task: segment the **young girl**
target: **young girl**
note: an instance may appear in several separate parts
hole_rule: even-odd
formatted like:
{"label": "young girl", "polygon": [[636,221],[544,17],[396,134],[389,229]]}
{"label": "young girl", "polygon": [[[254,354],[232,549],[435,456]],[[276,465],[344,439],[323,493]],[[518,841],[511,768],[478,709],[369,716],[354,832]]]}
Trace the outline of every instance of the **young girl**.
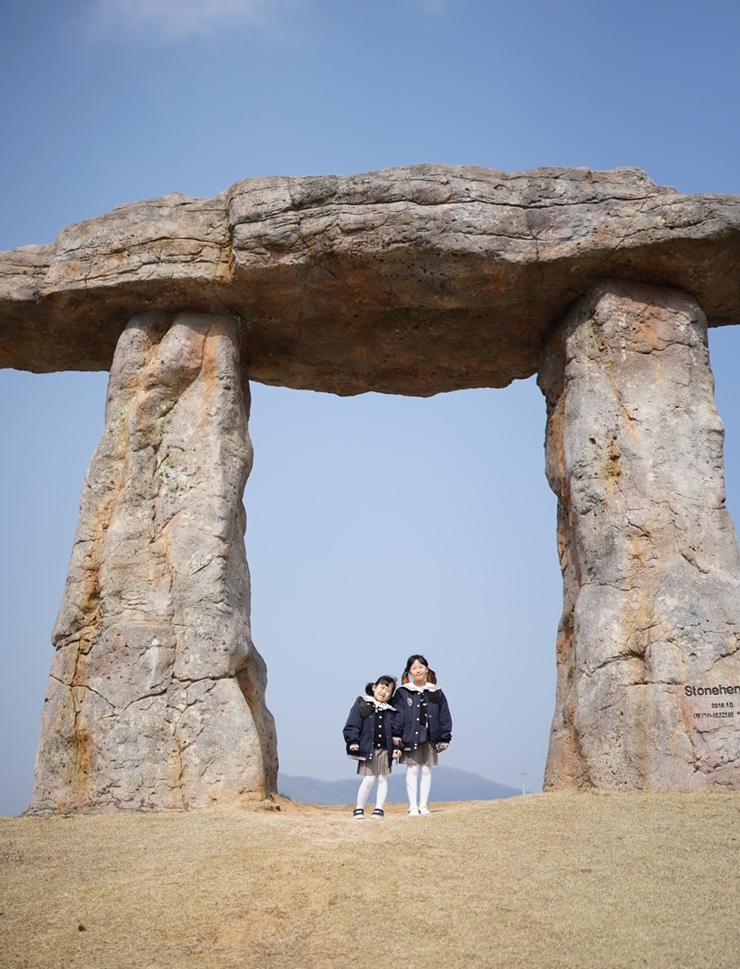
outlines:
{"label": "young girl", "polygon": [[[396,712],[390,701],[396,685],[396,678],[389,676],[382,676],[373,683],[367,684],[365,695],[358,696],[350,711],[343,733],[346,742],[348,756],[358,760],[357,773],[362,776],[353,816],[358,819],[364,818],[364,808],[373,785],[377,779],[376,804],[370,818],[384,818],[383,808],[387,795],[387,776],[391,771],[394,750],[393,719]],[[400,741],[397,737],[395,741],[396,746]]]}
{"label": "young girl", "polygon": [[[428,799],[431,787],[431,768],[438,763],[438,751],[445,751],[451,742],[452,721],[446,697],[436,683],[436,674],[431,670],[425,657],[415,653],[408,659],[402,678],[402,685],[395,694],[394,702],[397,712],[394,721],[394,729],[401,737],[402,752],[399,763],[407,765],[406,787],[409,804],[408,815],[429,814]],[[417,782],[420,790],[417,799]]]}

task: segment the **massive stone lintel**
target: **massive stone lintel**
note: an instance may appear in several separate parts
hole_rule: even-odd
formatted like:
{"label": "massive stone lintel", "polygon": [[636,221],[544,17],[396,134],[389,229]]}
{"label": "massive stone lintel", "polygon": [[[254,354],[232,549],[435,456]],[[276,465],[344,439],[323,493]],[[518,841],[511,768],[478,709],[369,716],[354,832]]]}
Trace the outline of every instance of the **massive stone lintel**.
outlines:
{"label": "massive stone lintel", "polygon": [[266,669],[250,638],[249,581],[243,542],[245,523],[242,495],[253,456],[247,428],[248,387],[241,382],[238,327],[232,318],[181,314],[175,318],[150,312],[133,318],[120,337],[110,376],[105,429],[84,482],[80,514],[63,601],[53,635],[56,649],[44,707],[31,812],[180,809],[261,796],[275,790],[277,766],[273,721],[265,706]]}
{"label": "massive stone lintel", "polygon": [[609,791],[740,787],[740,550],[725,502],[723,475],[723,428],[714,404],[704,315],[695,301],[679,291],[621,283],[606,283],[593,290],[575,307],[545,345],[539,379],[548,404],[547,475],[559,501],[559,541],[565,600],[557,647],[558,669],[557,699],[546,773],[546,787]]}
{"label": "massive stone lintel", "polygon": [[469,166],[418,165],[355,176],[265,177],[239,182],[212,200],[176,195],[120,206],[108,214],[65,227],[52,245],[27,247],[0,254],[0,365],[39,371],[109,368],[116,342],[131,315],[146,309],[174,312],[184,309],[239,315],[250,335],[241,348],[250,378],[267,383],[350,395],[370,390],[423,396],[465,387],[502,386],[536,372],[543,340],[550,326],[599,278],[620,278],[680,288],[696,297],[713,325],[740,322],[740,198],[711,195],[683,196],[631,168],[608,172],[547,168],[512,174]]}

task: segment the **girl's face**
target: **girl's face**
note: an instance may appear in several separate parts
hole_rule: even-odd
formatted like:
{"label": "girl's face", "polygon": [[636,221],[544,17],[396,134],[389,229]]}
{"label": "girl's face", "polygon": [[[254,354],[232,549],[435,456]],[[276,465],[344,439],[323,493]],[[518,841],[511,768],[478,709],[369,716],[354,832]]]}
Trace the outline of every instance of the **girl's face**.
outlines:
{"label": "girl's face", "polygon": [[408,671],[415,685],[422,685],[426,680],[428,669],[429,668],[418,660],[415,660],[410,667]]}
{"label": "girl's face", "polygon": [[387,702],[392,693],[392,685],[381,683],[377,683],[373,685],[372,691],[375,699],[379,703]]}

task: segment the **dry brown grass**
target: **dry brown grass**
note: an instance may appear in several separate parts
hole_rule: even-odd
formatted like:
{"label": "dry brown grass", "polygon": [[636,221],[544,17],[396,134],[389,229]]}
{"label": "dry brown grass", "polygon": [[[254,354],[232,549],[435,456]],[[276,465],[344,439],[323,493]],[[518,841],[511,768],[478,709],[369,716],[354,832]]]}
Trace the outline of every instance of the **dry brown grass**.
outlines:
{"label": "dry brown grass", "polygon": [[607,796],[534,795],[502,801],[437,805],[429,817],[407,818],[401,805],[389,805],[385,821],[353,821],[345,808],[300,806],[280,799],[281,810],[215,809],[184,814],[0,819],[0,965],[5,969],[222,969],[311,969],[315,967],[431,968],[502,967],[509,969],[633,969],[734,969],[740,964],[739,889],[740,798],[730,794]]}

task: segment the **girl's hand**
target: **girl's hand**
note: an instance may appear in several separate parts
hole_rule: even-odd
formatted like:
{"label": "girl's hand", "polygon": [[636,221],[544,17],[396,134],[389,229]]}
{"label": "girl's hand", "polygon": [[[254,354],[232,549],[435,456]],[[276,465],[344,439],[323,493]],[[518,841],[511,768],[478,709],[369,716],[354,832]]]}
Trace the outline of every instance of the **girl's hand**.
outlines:
{"label": "girl's hand", "polygon": [[360,750],[359,749],[359,745],[357,744],[352,744],[351,746],[350,744],[349,750],[354,751]]}
{"label": "girl's hand", "polygon": [[437,746],[437,751],[442,752],[448,749],[449,744],[445,743],[439,743]]}
{"label": "girl's hand", "polygon": [[396,737],[394,737],[393,740],[393,745],[395,746],[399,746],[401,742],[400,738]]}

